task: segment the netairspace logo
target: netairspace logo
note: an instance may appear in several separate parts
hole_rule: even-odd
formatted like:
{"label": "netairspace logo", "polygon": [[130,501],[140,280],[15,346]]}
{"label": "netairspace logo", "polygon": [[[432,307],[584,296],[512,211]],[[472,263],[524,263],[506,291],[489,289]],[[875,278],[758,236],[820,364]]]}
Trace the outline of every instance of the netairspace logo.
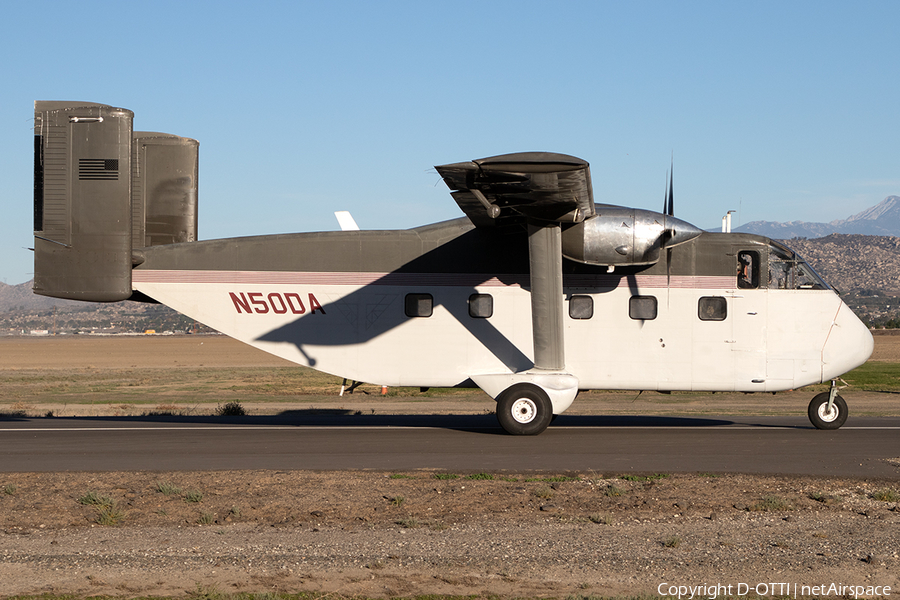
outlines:
{"label": "netairspace logo", "polygon": [[660,596],[675,598],[679,600],[713,600],[727,596],[746,596],[752,593],[757,596],[773,596],[799,598],[812,596],[853,598],[854,599],[891,596],[891,586],[849,585],[833,583],[827,584],[809,585],[781,582],[721,584],[680,585],[663,582],[658,585],[657,592]]}

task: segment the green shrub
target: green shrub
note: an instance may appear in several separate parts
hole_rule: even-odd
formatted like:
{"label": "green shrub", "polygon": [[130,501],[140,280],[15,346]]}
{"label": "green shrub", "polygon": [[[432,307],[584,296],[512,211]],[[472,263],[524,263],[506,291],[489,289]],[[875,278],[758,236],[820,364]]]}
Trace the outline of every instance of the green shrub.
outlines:
{"label": "green shrub", "polygon": [[886,488],[873,492],[870,496],[871,498],[879,501],[890,502],[896,502],[900,501],[900,495],[895,491],[891,489]]}
{"label": "green shrub", "polygon": [[182,497],[185,502],[194,503],[198,503],[202,501],[203,497],[203,493],[199,491],[195,490],[189,490],[185,491]]}
{"label": "green shrub", "polygon": [[181,494],[181,488],[169,482],[158,481],[156,484],[156,491],[168,496],[169,495],[177,495]]}
{"label": "green shrub", "polygon": [[532,491],[533,495],[539,498],[546,499],[552,498],[554,495],[554,493],[550,487],[545,485],[543,485]]}
{"label": "green shrub", "polygon": [[663,545],[667,548],[676,548],[680,545],[681,541],[680,537],[676,536],[670,536],[663,541]]}
{"label": "green shrub", "polygon": [[837,503],[842,502],[842,498],[839,496],[826,494],[821,492],[813,492],[808,494],[809,498],[818,502],[828,505]]}
{"label": "green shrub", "polygon": [[598,524],[612,525],[614,521],[613,516],[607,513],[593,513],[587,517],[592,522]]}
{"label": "green shrub", "polygon": [[101,506],[111,506],[114,504],[112,499],[106,496],[102,496],[94,491],[90,491],[86,494],[76,500],[82,505]]}
{"label": "green shrub", "polygon": [[96,522],[101,525],[108,526],[114,526],[119,525],[124,518],[126,514],[114,503],[106,505],[101,505],[97,506],[97,513]]}
{"label": "green shrub", "polygon": [[749,507],[750,511],[772,512],[789,511],[794,509],[794,508],[789,501],[778,496],[772,495],[766,495],[757,502]]}
{"label": "green shrub", "polygon": [[417,528],[423,525],[418,519],[413,517],[408,517],[410,518],[401,519],[395,522],[404,528]]}
{"label": "green shrub", "polygon": [[233,401],[225,404],[217,406],[216,413],[219,416],[245,416],[246,412],[242,405],[239,402]]}
{"label": "green shrub", "polygon": [[627,481],[638,482],[649,482],[670,477],[670,475],[665,473],[657,473],[646,476],[634,475],[623,475],[619,478]]}

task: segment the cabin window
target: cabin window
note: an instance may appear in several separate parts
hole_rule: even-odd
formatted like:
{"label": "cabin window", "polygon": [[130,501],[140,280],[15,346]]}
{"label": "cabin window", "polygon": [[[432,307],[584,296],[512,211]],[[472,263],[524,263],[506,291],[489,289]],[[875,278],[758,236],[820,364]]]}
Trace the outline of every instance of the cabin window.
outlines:
{"label": "cabin window", "polygon": [[493,299],[491,295],[487,294],[472,294],[468,300],[468,306],[469,316],[475,318],[491,318],[493,311]]}
{"label": "cabin window", "polygon": [[629,318],[636,320],[653,320],[657,318],[658,310],[658,305],[657,298],[653,296],[631,296],[629,303]]}
{"label": "cabin window", "polygon": [[431,294],[419,293],[406,294],[405,301],[405,313],[407,317],[431,317],[433,313],[433,298]]}
{"label": "cabin window", "polygon": [[737,286],[742,289],[755,289],[759,287],[760,262],[759,257],[759,253],[755,251],[740,251],[737,255],[738,262],[737,271]]}
{"label": "cabin window", "polygon": [[591,319],[593,315],[593,299],[591,296],[583,295],[574,295],[570,297],[569,304],[569,315],[571,319],[584,320]]}
{"label": "cabin window", "polygon": [[698,311],[700,320],[707,321],[721,321],[726,319],[727,315],[727,302],[725,297],[701,297],[699,300],[699,309]]}

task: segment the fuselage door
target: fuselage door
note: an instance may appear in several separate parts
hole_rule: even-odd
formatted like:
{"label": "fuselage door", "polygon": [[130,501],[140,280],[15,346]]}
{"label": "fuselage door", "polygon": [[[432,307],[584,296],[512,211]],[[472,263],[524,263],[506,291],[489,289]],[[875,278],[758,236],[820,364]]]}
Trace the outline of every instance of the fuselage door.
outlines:
{"label": "fuselage door", "polygon": [[731,350],[733,339],[732,318],[730,314],[734,310],[730,292],[716,290],[715,294],[699,296],[697,303],[697,319],[694,325],[692,351],[692,371],[691,388],[695,391],[732,391],[734,380],[734,356]]}
{"label": "fuselage door", "polygon": [[766,380],[767,298],[765,286],[761,285],[765,257],[757,250],[738,249],[734,253],[737,263],[736,287],[732,305],[732,330],[733,336],[731,343],[735,366],[735,390],[740,391],[764,391]]}

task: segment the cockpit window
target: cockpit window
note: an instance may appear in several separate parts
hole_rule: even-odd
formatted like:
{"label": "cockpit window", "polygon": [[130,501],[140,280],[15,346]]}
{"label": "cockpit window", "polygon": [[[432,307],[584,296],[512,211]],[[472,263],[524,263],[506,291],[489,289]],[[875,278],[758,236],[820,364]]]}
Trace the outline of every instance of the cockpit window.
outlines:
{"label": "cockpit window", "polygon": [[768,288],[773,289],[831,289],[799,255],[785,247],[770,243],[768,261]]}
{"label": "cockpit window", "polygon": [[737,273],[737,283],[739,288],[744,289],[755,289],[759,287],[759,254],[755,251],[740,251],[737,255],[738,262]]}

